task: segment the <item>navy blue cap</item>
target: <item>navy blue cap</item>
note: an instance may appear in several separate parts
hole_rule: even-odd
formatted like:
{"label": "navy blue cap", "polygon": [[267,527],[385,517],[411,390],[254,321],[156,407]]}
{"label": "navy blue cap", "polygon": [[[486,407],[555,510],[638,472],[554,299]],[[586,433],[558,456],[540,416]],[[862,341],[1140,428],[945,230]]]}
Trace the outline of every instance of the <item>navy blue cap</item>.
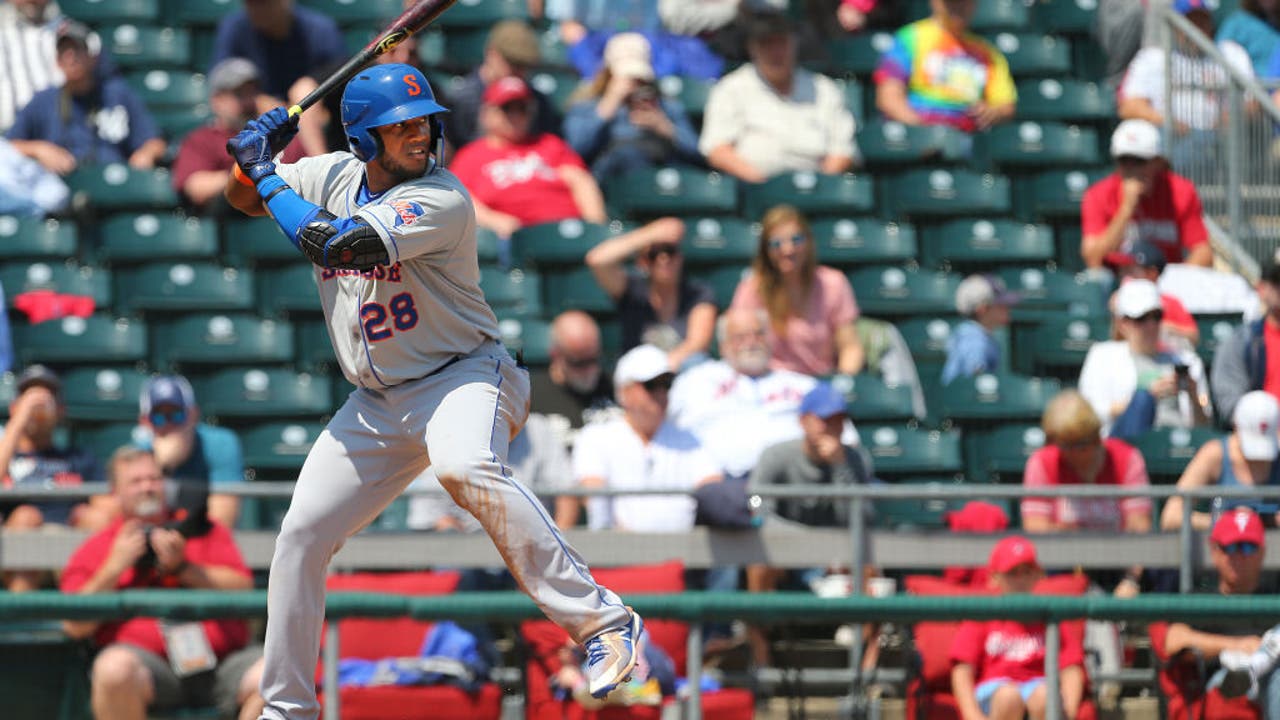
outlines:
{"label": "navy blue cap", "polygon": [[811,414],[825,419],[837,415],[847,415],[847,409],[843,395],[830,384],[825,382],[820,382],[801,399],[799,410],[801,414]]}
{"label": "navy blue cap", "polygon": [[141,394],[140,403],[141,412],[145,415],[150,413],[153,408],[161,406],[174,406],[184,408],[189,408],[195,405],[194,393],[190,384],[186,379],[178,375],[156,376],[146,384]]}

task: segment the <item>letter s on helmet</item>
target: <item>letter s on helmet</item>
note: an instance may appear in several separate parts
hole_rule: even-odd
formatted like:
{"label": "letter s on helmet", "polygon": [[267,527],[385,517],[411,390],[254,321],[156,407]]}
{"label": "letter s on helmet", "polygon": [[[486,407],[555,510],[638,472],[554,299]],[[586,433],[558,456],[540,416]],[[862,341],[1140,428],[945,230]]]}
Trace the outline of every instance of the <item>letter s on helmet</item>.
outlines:
{"label": "letter s on helmet", "polygon": [[370,129],[425,116],[430,118],[433,146],[443,134],[439,121],[434,115],[449,111],[436,101],[433,91],[422,73],[412,66],[405,64],[385,64],[373,66],[357,74],[346,86],[341,101],[341,119],[351,152],[363,162],[373,161],[382,149],[381,139]]}

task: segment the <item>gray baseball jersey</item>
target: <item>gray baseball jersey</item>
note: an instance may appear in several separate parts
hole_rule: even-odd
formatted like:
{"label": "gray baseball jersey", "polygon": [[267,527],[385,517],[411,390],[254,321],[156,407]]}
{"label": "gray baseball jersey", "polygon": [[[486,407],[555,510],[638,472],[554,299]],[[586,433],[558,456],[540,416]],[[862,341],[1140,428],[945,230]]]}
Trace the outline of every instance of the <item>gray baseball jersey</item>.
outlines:
{"label": "gray baseball jersey", "polygon": [[303,197],[339,217],[359,217],[376,230],[386,246],[392,264],[365,271],[316,269],[316,278],[329,332],[340,367],[349,381],[358,386],[379,389],[424,376],[458,356],[468,354],[485,341],[500,338],[496,319],[479,289],[474,208],[468,192],[453,174],[441,168],[371,198],[363,188],[364,164],[348,152],[336,152],[277,167],[278,174]]}

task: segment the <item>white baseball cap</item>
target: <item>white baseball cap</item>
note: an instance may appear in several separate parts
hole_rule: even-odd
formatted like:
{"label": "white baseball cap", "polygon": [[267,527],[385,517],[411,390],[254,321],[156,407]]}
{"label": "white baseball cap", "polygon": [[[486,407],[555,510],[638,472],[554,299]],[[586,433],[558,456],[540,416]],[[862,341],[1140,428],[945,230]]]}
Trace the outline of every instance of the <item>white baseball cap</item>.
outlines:
{"label": "white baseball cap", "polygon": [[604,63],[613,75],[636,78],[642,80],[652,80],[655,76],[651,61],[651,48],[648,40],[640,33],[628,32],[615,35],[606,44],[603,55]]}
{"label": "white baseball cap", "polygon": [[1241,446],[1242,453],[1247,460],[1258,460],[1273,461],[1280,453],[1280,437],[1277,433],[1280,425],[1280,404],[1274,396],[1262,390],[1257,390],[1245,394],[1238,402],[1233,413],[1233,420],[1235,431]]}
{"label": "white baseball cap", "polygon": [[1014,305],[1022,298],[1019,294],[1008,291],[1002,280],[996,276],[984,274],[975,274],[967,277],[958,285],[955,297],[955,304],[958,312],[965,316],[972,316],[982,305]]}
{"label": "white baseball cap", "polygon": [[1115,298],[1115,315],[1131,319],[1140,318],[1150,312],[1163,309],[1159,291],[1155,283],[1145,279],[1135,278],[1125,281],[1117,292]]}
{"label": "white baseball cap", "polygon": [[1111,154],[1113,158],[1129,156],[1151,159],[1162,155],[1162,144],[1161,133],[1158,127],[1149,121],[1141,119],[1128,119],[1120,123],[1115,130],[1111,139]]}
{"label": "white baseball cap", "polygon": [[614,385],[617,390],[629,384],[646,382],[661,375],[671,373],[666,353],[653,345],[645,344],[636,347],[624,354],[617,362],[614,374]]}

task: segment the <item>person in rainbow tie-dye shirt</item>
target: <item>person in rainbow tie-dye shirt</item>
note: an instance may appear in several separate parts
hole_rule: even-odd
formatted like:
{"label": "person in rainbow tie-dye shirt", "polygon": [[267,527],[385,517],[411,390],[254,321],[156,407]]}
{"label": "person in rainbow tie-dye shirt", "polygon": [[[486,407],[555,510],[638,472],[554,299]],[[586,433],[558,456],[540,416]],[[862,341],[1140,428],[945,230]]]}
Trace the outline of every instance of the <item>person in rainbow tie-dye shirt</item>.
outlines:
{"label": "person in rainbow tie-dye shirt", "polygon": [[931,0],[932,16],[908,25],[897,31],[893,46],[882,55],[873,79],[877,85],[876,104],[886,118],[912,125],[933,124],[949,125],[966,132],[984,130],[1012,118],[1016,104],[1016,93],[1005,57],[991,44],[968,31],[978,0]]}

